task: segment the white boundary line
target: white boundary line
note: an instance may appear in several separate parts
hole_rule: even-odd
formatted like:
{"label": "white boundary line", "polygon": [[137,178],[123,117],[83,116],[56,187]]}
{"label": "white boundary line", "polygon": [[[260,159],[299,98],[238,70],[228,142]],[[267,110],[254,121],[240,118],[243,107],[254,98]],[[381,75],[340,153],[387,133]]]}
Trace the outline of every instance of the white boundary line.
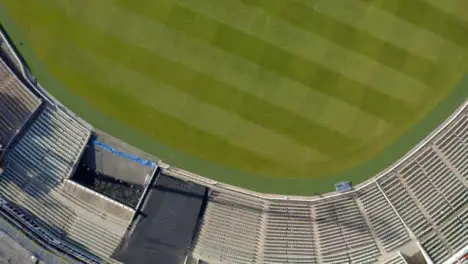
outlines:
{"label": "white boundary line", "polygon": [[343,195],[348,195],[353,194],[362,190],[369,185],[375,182],[379,179],[386,176],[402,164],[412,158],[414,154],[418,152],[421,148],[426,147],[428,143],[438,135],[457,118],[462,114],[462,112],[468,108],[468,100],[465,100],[457,110],[447,119],[420,142],[416,146],[394,163],[374,176],[366,182],[359,184],[351,191],[343,193],[331,192],[318,196],[310,196],[308,197],[302,196],[270,194],[257,192],[231,185],[222,183],[216,181],[176,167],[169,166],[165,168],[162,165],[163,172],[167,171],[170,175],[177,176],[193,181],[214,189],[225,189],[264,199],[273,200],[309,201],[314,201],[333,198]]}

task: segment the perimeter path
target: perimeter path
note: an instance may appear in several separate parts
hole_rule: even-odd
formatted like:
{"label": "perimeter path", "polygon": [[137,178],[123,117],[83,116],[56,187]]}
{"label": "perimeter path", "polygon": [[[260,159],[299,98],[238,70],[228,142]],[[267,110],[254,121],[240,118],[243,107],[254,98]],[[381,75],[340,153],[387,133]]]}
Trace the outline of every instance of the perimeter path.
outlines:
{"label": "perimeter path", "polygon": [[[161,160],[159,165],[163,168],[166,173],[198,183],[209,187],[213,189],[217,189],[221,190],[225,189],[232,190],[259,198],[275,200],[286,200],[284,199],[295,201],[314,201],[341,195],[341,193],[331,192],[317,196],[301,196],[287,195],[289,196],[282,195],[261,193],[223,183],[192,173],[164,163]],[[434,138],[440,134],[458,118],[464,115],[468,115],[468,100],[466,100],[455,112],[438,127],[405,155],[389,167],[384,170],[370,179],[355,186],[354,190],[347,193],[349,194],[357,192],[361,189],[373,183],[392,172],[401,165],[414,157],[414,154],[423,148],[428,146]]]}
{"label": "perimeter path", "polygon": [[468,218],[468,99],[443,123],[415,147],[394,164],[366,182],[360,184],[352,191],[342,193],[332,192],[318,196],[289,196],[260,193],[225,184],[161,163],[163,173],[207,186],[212,189],[200,231],[193,250],[193,257],[212,263],[263,263],[270,260],[274,263],[292,263],[296,260],[306,260],[310,263],[376,263],[410,247],[412,254],[419,251],[429,263],[448,263],[449,258],[465,250],[468,237],[465,224]]}

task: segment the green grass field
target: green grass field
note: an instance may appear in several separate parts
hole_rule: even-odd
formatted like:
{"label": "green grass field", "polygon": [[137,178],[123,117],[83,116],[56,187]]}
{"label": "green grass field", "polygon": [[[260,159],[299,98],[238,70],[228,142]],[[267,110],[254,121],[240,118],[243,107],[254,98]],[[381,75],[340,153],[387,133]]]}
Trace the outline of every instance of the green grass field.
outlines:
{"label": "green grass field", "polygon": [[350,180],[357,184],[395,161],[447,117],[468,95],[468,80],[463,78],[468,70],[468,2],[464,0],[141,0],[0,0],[0,20],[25,60],[44,87],[71,109],[95,126],[153,154],[169,163],[224,182],[266,192],[309,194],[331,191],[335,181]]}

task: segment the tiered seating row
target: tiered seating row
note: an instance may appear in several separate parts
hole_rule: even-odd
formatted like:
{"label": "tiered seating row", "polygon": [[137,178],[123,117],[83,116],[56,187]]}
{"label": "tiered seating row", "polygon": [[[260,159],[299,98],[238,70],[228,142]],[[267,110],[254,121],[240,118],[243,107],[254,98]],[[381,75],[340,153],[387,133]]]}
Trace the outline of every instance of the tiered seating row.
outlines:
{"label": "tiered seating row", "polygon": [[409,236],[406,229],[398,216],[387,201],[375,183],[369,185],[366,189],[359,197],[365,209],[371,223],[372,227],[386,252],[390,252],[410,240]]}
{"label": "tiered seating row", "polygon": [[76,197],[69,193],[69,189],[63,188],[62,181],[71,171],[89,137],[90,131],[63,112],[47,105],[24,135],[8,153],[5,159],[6,168],[0,179],[0,194],[26,209],[50,227],[50,231],[56,235],[93,253],[106,258],[111,256],[123,237],[129,224],[127,219],[122,219],[114,215],[108,215],[96,206]]}
{"label": "tiered seating row", "polygon": [[432,234],[427,240],[422,243],[422,247],[423,246],[430,257],[434,262],[435,263],[442,263],[442,262],[450,257],[450,254],[440,239],[436,234]]}
{"label": "tiered seating row", "polygon": [[454,121],[455,125],[443,136],[435,142],[435,145],[440,148],[442,152],[446,155],[448,159],[463,177],[468,181],[468,118],[466,115]]}
{"label": "tiered seating row", "polygon": [[[441,210],[445,211],[445,216],[441,216],[442,218],[446,217],[447,218],[451,215],[450,211],[456,211],[466,204],[468,204],[468,190],[454,173],[450,169],[431,149],[427,149],[421,156],[416,159],[424,171],[426,177],[426,181],[431,183],[437,191],[443,195],[444,206]],[[433,219],[438,225],[441,221],[433,217]]]}
{"label": "tiered seating row", "polygon": [[17,67],[17,69],[20,69],[21,67],[19,63],[15,57],[12,50],[8,47],[7,43],[2,39],[0,37],[0,47],[3,52],[9,57],[14,64],[15,67]]}
{"label": "tiered seating row", "polygon": [[16,182],[25,180],[21,179],[22,175],[10,174],[8,168],[0,180],[1,195],[6,197],[13,202],[26,209],[50,227],[49,231],[58,236],[70,241],[72,243],[82,247],[100,256],[109,257],[117,247],[128,226],[128,222],[123,221],[119,222],[108,218],[103,218],[99,212],[99,208],[93,208],[93,205],[85,204],[81,201],[75,200],[70,200],[65,191],[59,187],[50,185],[46,182],[40,182],[38,178],[30,179],[22,190]]}
{"label": "tiered seating row", "polygon": [[404,260],[400,254],[395,254],[395,256],[381,263],[384,264],[407,264],[405,260]]}
{"label": "tiered seating row", "polygon": [[420,236],[428,232],[430,228],[430,224],[417,206],[415,202],[406,190],[403,184],[395,174],[391,173],[390,174],[378,180],[377,181],[387,197],[404,221],[413,232],[416,236]]}
{"label": "tiered seating row", "polygon": [[352,263],[375,263],[376,257],[380,254],[368,227],[354,199],[348,198],[333,201],[338,222],[341,228],[341,232],[347,244],[348,254]]}
{"label": "tiered seating row", "polygon": [[332,203],[324,203],[315,205],[315,212],[319,241],[319,248],[322,255],[322,261],[325,263],[331,262],[335,262],[348,263],[350,260],[346,252],[347,250],[346,243],[341,233],[341,231],[335,211]]}
{"label": "tiered seating row", "polygon": [[328,201],[321,203],[315,205],[315,210],[319,241],[319,246],[322,257],[322,263],[375,263],[377,258],[380,254],[368,227],[354,199],[345,197],[332,201]]}
{"label": "tiered seating row", "polygon": [[426,177],[425,172],[416,162],[411,162],[407,167],[399,172],[401,176],[405,181],[409,188],[413,193],[419,202],[429,215],[432,221],[437,224],[441,222],[447,216],[450,211],[450,207],[444,199],[444,198],[432,184],[430,180]]}
{"label": "tiered seating row", "polygon": [[[31,212],[33,214],[39,219],[52,227],[48,230],[57,236],[62,236],[63,231],[76,216],[69,208],[59,203],[48,194],[43,186],[43,184],[35,179],[26,180],[24,176],[13,173],[7,167],[0,180],[0,191],[1,195]],[[17,184],[20,180],[28,183],[23,187]]]}
{"label": "tiered seating row", "polygon": [[265,240],[263,250],[263,263],[306,263],[311,264],[316,263],[316,243],[313,228],[313,223],[311,215],[311,206],[309,203],[289,202],[275,201],[269,203],[266,210]]}
{"label": "tiered seating row", "polygon": [[193,255],[210,263],[230,263],[234,264],[249,263],[256,263],[258,258],[258,247],[263,210],[264,206],[262,201],[258,201],[248,196],[241,194],[226,192],[221,193],[214,191],[206,208],[205,215]]}
{"label": "tiered seating row", "polygon": [[41,103],[40,99],[35,96],[22,85],[20,81],[10,70],[0,57],[0,144],[7,145],[16,132],[27,119]]}
{"label": "tiered seating row", "polygon": [[452,252],[456,252],[463,248],[468,240],[468,207],[467,207],[456,216],[446,223],[440,228],[440,232],[445,239],[449,247],[451,248]]}

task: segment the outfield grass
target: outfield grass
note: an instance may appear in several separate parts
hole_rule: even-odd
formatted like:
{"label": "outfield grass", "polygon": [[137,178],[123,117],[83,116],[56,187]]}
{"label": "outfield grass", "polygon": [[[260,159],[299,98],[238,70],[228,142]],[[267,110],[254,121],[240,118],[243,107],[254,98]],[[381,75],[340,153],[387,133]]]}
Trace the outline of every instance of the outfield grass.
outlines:
{"label": "outfield grass", "polygon": [[163,0],[154,1],[93,0],[1,0],[1,22],[16,43],[24,40],[25,45],[17,46],[42,84],[69,107],[94,125],[171,163],[222,181],[266,192],[309,194],[331,190],[333,182],[345,179],[358,183],[388,165],[406,151],[452,112],[468,95],[468,80],[458,84],[467,71],[468,21],[461,10],[464,0],[395,0],[363,1],[351,0],[329,1],[305,0]]}

